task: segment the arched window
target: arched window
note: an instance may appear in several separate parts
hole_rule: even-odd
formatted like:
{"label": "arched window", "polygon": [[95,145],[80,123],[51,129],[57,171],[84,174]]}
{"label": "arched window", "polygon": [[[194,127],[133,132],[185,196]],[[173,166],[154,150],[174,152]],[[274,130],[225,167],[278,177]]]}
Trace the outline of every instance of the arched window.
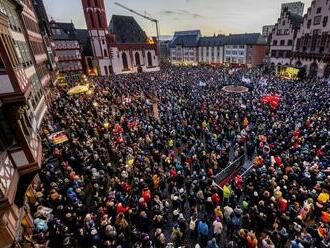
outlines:
{"label": "arched window", "polygon": [[100,14],[99,10],[98,12],[97,10],[98,25],[99,28],[103,27],[102,26],[102,20]]}
{"label": "arched window", "polygon": [[128,65],[127,56],[125,52],[122,53],[122,58],[123,68],[127,70],[128,69]]}
{"label": "arched window", "polygon": [[89,12],[91,24],[93,29],[94,27],[95,29],[95,26],[94,17],[92,12],[93,11]]}
{"label": "arched window", "polygon": [[89,58],[87,59],[88,63],[88,67],[91,68],[93,67],[92,60],[93,59]]}
{"label": "arched window", "polygon": [[152,57],[151,52],[148,52],[147,54],[148,66],[150,67],[154,66],[152,64]]}
{"label": "arched window", "polygon": [[108,75],[108,70],[107,66],[104,66],[105,74]]}
{"label": "arched window", "polygon": [[104,49],[104,57],[108,57],[108,54],[106,49]]}
{"label": "arched window", "polygon": [[135,55],[135,62],[137,66],[140,66],[141,65],[140,60],[140,56],[138,52],[136,52]]}
{"label": "arched window", "polygon": [[98,0],[95,0],[94,3],[95,7],[99,7],[98,2]]}
{"label": "arched window", "polygon": [[318,66],[315,62],[311,64],[309,74],[310,77],[316,77],[318,72]]}

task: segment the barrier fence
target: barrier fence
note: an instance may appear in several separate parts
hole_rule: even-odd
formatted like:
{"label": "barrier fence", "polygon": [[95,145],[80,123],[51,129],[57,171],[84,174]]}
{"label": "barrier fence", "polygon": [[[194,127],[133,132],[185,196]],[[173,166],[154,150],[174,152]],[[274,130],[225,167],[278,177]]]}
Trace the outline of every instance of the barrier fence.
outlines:
{"label": "barrier fence", "polygon": [[234,161],[229,163],[229,165],[224,169],[216,175],[215,174],[214,182],[221,187],[228,182],[239,173],[243,166],[245,161],[245,155],[242,155]]}

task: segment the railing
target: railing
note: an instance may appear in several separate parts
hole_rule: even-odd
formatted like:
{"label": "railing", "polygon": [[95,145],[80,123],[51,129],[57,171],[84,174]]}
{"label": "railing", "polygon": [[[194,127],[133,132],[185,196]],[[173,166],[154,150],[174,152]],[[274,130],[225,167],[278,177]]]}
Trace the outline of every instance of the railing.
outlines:
{"label": "railing", "polygon": [[253,167],[254,167],[254,166],[253,162],[252,165],[248,168],[240,175],[243,179],[244,181],[244,177],[248,175]]}
{"label": "railing", "polygon": [[234,161],[229,163],[229,165],[223,170],[216,175],[215,174],[214,182],[218,185],[227,179],[230,179],[231,175],[236,172],[238,173],[241,168],[244,164],[245,159],[245,155],[242,155]]}

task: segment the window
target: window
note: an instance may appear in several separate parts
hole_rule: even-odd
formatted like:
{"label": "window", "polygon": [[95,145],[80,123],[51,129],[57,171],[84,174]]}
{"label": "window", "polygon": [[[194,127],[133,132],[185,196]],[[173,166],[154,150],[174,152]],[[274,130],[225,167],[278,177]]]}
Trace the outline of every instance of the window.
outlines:
{"label": "window", "polygon": [[102,44],[105,45],[105,41],[106,40],[102,39]]}
{"label": "window", "polygon": [[280,42],[280,46],[284,46],[285,44],[285,40],[281,40]]}
{"label": "window", "polygon": [[3,72],[5,72],[6,71],[4,63],[1,57],[0,58],[0,73]]}
{"label": "window", "polygon": [[321,12],[322,8],[320,7],[318,8],[317,9],[316,14],[322,13]]}
{"label": "window", "polygon": [[4,7],[6,11],[8,17],[9,25],[11,29],[17,32],[22,32],[21,27],[21,25],[19,17],[16,10],[15,6],[8,2],[4,2],[5,6]]}
{"label": "window", "polygon": [[284,26],[286,24],[285,20],[283,20],[282,25]]}
{"label": "window", "polygon": [[98,25],[99,28],[102,27],[102,22],[100,14],[101,13],[97,11]]}
{"label": "window", "polygon": [[276,50],[271,50],[271,57],[276,57]]}
{"label": "window", "polygon": [[278,41],[277,40],[273,40],[273,46],[277,46]]}
{"label": "window", "polygon": [[107,66],[104,66],[104,70],[106,75],[108,75],[108,70]]}
{"label": "window", "polygon": [[280,50],[278,53],[278,56],[281,58],[285,57],[284,56],[284,51]]}
{"label": "window", "polygon": [[231,55],[231,51],[230,50],[226,50],[226,55]]}
{"label": "window", "polygon": [[93,14],[92,12],[89,12],[91,24],[93,29],[94,27],[95,29],[95,24]]}
{"label": "window", "polygon": [[108,57],[108,54],[106,49],[104,49],[104,57]]}
{"label": "window", "polygon": [[313,24],[315,25],[319,25],[321,22],[321,16],[315,16],[314,19],[314,23]]}
{"label": "window", "polygon": [[0,109],[0,151],[10,147],[11,146],[15,143],[15,138],[13,133],[11,129],[6,120],[7,118],[5,117],[3,112],[1,108]]}
{"label": "window", "polygon": [[301,39],[299,37],[296,42],[296,50],[298,51],[300,48]]}
{"label": "window", "polygon": [[244,49],[244,45],[240,45],[239,47],[240,49]]}
{"label": "window", "polygon": [[244,56],[244,52],[242,51],[240,51],[239,54],[240,56]]}
{"label": "window", "polygon": [[236,49],[237,49],[237,45],[233,45],[233,48]]}
{"label": "window", "polygon": [[292,46],[293,42],[294,41],[290,39],[289,41],[288,39],[288,46]]}
{"label": "window", "polygon": [[152,59],[152,57],[151,52],[148,52],[147,54],[148,66],[151,67],[153,66]]}
{"label": "window", "polygon": [[33,64],[31,56],[30,51],[26,43],[25,42],[17,41],[16,40],[15,45],[16,53],[20,62],[25,68],[29,67]]}
{"label": "window", "polygon": [[96,1],[93,3],[95,3],[95,7],[99,7],[98,2],[98,0],[94,0]]}
{"label": "window", "polygon": [[31,104],[33,109],[37,109],[36,108],[38,105],[43,94],[42,89],[42,87],[38,77],[35,73],[30,79],[29,82],[32,86],[32,93],[29,99],[29,101]]}
{"label": "window", "polygon": [[234,55],[237,55],[237,51],[232,51],[233,56]]}
{"label": "window", "polygon": [[311,20],[312,19],[308,20],[307,25],[308,30],[309,29],[311,25]]}
{"label": "window", "polygon": [[328,20],[328,16],[324,16],[323,21],[323,27],[326,27]]}

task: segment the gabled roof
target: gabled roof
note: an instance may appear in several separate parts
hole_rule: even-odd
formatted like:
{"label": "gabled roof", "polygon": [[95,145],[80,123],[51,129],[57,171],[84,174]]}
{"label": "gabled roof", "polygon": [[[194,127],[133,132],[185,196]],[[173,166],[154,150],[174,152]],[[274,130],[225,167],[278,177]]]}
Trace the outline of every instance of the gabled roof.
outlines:
{"label": "gabled roof", "polygon": [[73,23],[65,23],[52,21],[50,22],[51,28],[55,28],[61,31],[59,32],[61,33],[53,33],[53,36],[54,40],[76,40],[76,30]]}
{"label": "gabled roof", "polygon": [[223,46],[225,43],[225,36],[223,35],[218,35],[220,36],[206,37],[201,37],[199,40],[199,46]]}
{"label": "gabled roof", "polygon": [[176,36],[185,35],[194,35],[201,36],[201,31],[199,30],[190,30],[186,31],[179,31],[175,32],[174,37]]}
{"label": "gabled roof", "polygon": [[267,40],[259,33],[246,33],[244,34],[231,34],[227,36],[221,35],[210,37],[200,37],[196,35],[184,35],[174,36],[174,37],[170,45],[173,49],[175,46],[180,45],[184,47],[209,46],[213,46],[234,45],[267,45]]}
{"label": "gabled roof", "polygon": [[175,37],[174,37],[170,44],[170,47],[174,47],[180,45],[184,47],[194,47],[198,45],[199,36],[195,35],[180,35]]}
{"label": "gabled roof", "polygon": [[147,35],[132,16],[113,15],[108,28],[109,32],[115,34],[116,39],[116,43],[144,43],[147,39]]}
{"label": "gabled roof", "polygon": [[230,45],[267,45],[267,42],[265,38],[259,33],[247,33],[243,34],[231,34],[227,36],[224,37],[224,43]]}

